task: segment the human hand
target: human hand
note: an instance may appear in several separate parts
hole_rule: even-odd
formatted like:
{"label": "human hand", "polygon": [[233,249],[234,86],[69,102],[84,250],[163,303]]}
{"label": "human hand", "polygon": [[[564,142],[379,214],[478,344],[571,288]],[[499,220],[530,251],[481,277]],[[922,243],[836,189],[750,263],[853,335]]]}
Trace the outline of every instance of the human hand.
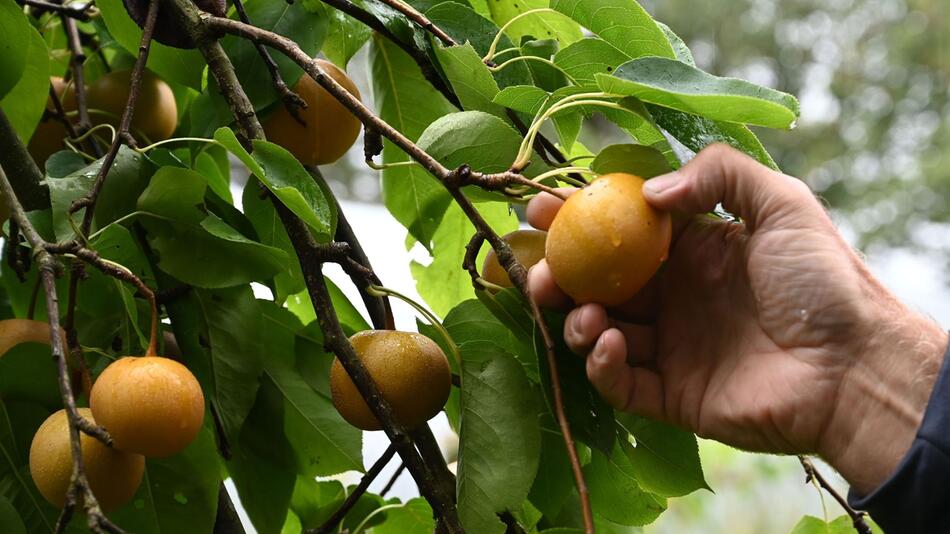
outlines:
{"label": "human hand", "polygon": [[[646,182],[643,196],[656,208],[686,215],[679,225],[668,261],[648,287],[626,304],[611,310],[592,303],[571,310],[564,328],[565,341],[576,353],[587,354],[587,376],[605,399],[617,408],[678,425],[704,436],[746,449],[782,453],[820,453],[860,491],[868,491],[886,478],[909,447],[919,425],[948,340],[939,326],[905,308],[877,281],[837,231],[822,206],[801,181],[768,169],[728,146],[714,144],[677,172]],[[558,288],[543,260],[528,274],[531,293],[541,306],[567,308],[571,302]],[[553,195],[541,194],[528,205],[528,221],[537,228],[546,230],[562,202]],[[728,222],[706,216],[719,203],[743,222]]]}

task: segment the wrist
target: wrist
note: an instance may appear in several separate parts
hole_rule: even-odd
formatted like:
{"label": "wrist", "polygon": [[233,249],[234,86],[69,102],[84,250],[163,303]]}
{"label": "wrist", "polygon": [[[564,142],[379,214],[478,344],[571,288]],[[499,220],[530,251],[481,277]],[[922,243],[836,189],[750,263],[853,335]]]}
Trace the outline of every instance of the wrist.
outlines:
{"label": "wrist", "polygon": [[882,307],[880,317],[872,324],[864,341],[853,353],[854,360],[842,379],[832,413],[819,441],[819,454],[842,474],[858,494],[865,495],[884,482],[896,468],[913,443],[924,414],[947,348],[947,333],[929,319],[908,310],[889,297],[889,305]]}

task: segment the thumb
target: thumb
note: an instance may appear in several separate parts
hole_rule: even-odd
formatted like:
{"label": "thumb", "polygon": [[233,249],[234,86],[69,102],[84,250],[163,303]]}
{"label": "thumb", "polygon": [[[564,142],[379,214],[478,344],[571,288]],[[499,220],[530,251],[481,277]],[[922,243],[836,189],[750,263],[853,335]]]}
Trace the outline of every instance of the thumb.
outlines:
{"label": "thumb", "polygon": [[762,224],[766,218],[791,210],[816,209],[823,212],[817,201],[803,182],[769,169],[751,158],[727,145],[717,144],[703,149],[694,159],[677,171],[646,181],[643,188],[644,196],[651,205],[662,210],[697,214],[711,212],[720,202],[727,211],[741,217],[747,225],[753,228]]}

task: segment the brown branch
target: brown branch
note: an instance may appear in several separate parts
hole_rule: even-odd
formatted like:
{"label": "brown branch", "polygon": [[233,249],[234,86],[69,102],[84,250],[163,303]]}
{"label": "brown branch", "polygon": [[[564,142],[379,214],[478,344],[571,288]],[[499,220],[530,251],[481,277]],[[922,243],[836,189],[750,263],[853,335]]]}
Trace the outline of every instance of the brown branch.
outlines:
{"label": "brown branch", "polygon": [[[287,110],[294,119],[302,125],[306,125],[299,113],[300,110],[307,108],[307,103],[299,95],[289,88],[279,71],[278,66],[271,56],[268,50],[262,45],[258,43],[254,43],[255,48],[269,71],[274,87],[277,92],[280,99]],[[249,18],[244,8],[242,0],[232,0],[241,21],[245,23],[250,24]]]}
{"label": "brown branch", "polygon": [[430,470],[437,475],[437,479],[442,486],[442,490],[446,493],[455,496],[456,484],[456,477],[449,469],[436,440],[428,424],[424,424],[419,427],[410,431],[410,435],[418,448],[423,458],[426,462]]}
{"label": "brown branch", "polygon": [[0,191],[11,213],[11,218],[17,222],[23,235],[35,251],[39,272],[45,291],[46,303],[50,328],[50,342],[52,354],[57,367],[58,381],[62,401],[68,415],[72,469],[70,485],[64,507],[56,527],[56,532],[64,532],[80,497],[87,516],[88,527],[93,531],[117,534],[124,532],[105,517],[90,487],[86,477],[81,448],[80,431],[88,433],[110,445],[112,440],[104,430],[82,417],[77,411],[66,359],[66,348],[60,334],[59,317],[59,307],[56,286],[56,275],[59,265],[55,258],[45,248],[48,244],[42,238],[30,222],[5,172],[0,167]]}
{"label": "brown branch", "polygon": [[[69,65],[76,101],[78,114],[77,133],[81,135],[89,131],[93,126],[88,112],[87,99],[83,67],[86,57],[82,47],[80,36],[75,20],[63,15],[62,22],[67,39],[67,43],[71,53]],[[101,152],[95,140],[90,141],[95,154],[99,156]]]}
{"label": "brown branch", "polygon": [[241,36],[267,45],[280,51],[292,59],[364,124],[389,139],[443,183],[477,229],[481,231],[494,249],[513,283],[531,304],[532,312],[545,344],[552,383],[556,416],[565,441],[580,499],[586,534],[594,533],[588,492],[563,405],[563,399],[555,355],[553,338],[540,309],[531,297],[526,282],[526,269],[514,256],[508,244],[502,240],[484,220],[462,191],[460,186],[471,184],[493,190],[515,183],[538,185],[516,173],[484,174],[473,172],[465,166],[452,170],[448,169],[390,125],[378,117],[328,75],[291,40],[270,32],[229,19],[202,15],[202,19],[209,29]]}
{"label": "brown branch", "polygon": [[342,504],[323,524],[318,527],[304,530],[304,534],[330,534],[335,531],[337,527],[347,514],[365,493],[370,485],[394,456],[396,453],[396,449],[391,443],[383,454],[371,467],[362,478],[358,485],[347,497]]}
{"label": "brown branch", "polygon": [[108,151],[105,156],[96,178],[89,193],[83,197],[74,201],[69,210],[70,215],[85,207],[79,239],[85,239],[92,224],[97,198],[118,154],[123,141],[134,147],[135,142],[130,133],[131,122],[137,102],[145,67],[149,54],[161,0],[151,0],[147,14],[138,50],[138,56],[131,73],[129,85],[129,95],[115,136]]}
{"label": "brown branch", "polygon": [[833,497],[844,510],[852,520],[853,526],[858,533],[863,534],[872,534],[872,531],[865,519],[866,514],[851,507],[847,501],[830,483],[820,472],[809,459],[800,455],[798,458],[806,474],[806,484],[814,480],[824,490]]}
{"label": "brown branch", "polygon": [[509,245],[494,231],[460,189],[449,187],[450,193],[476,228],[494,249],[501,265],[505,268],[512,283],[524,296],[530,304],[533,317],[544,342],[548,366],[551,378],[555,415],[564,440],[579,496],[586,534],[594,533],[593,518],[590,505],[588,490],[564,408],[564,401],[555,354],[555,344],[549,328],[537,303],[533,298],[527,285],[527,271],[517,259]]}
{"label": "brown branch", "polygon": [[458,43],[450,36],[413,7],[401,0],[378,0],[396,10],[421,27],[432,34],[439,39],[447,46],[456,46]]}
{"label": "brown branch", "polygon": [[441,76],[438,70],[433,64],[426,51],[418,48],[412,41],[405,42],[400,39],[378,18],[349,0],[321,0],[326,4],[346,14],[359,21],[396,45],[411,57],[418,66],[421,72],[428,82],[446,98],[451,104],[460,109],[462,108],[460,101]]}
{"label": "brown branch", "polygon": [[40,13],[45,12],[50,12],[59,14],[59,15],[83,21],[88,21],[91,17],[89,11],[94,2],[90,1],[85,4],[80,6],[64,5],[48,2],[41,0],[16,0],[18,4],[29,7],[36,8]]}
{"label": "brown branch", "polygon": [[[377,297],[370,294],[365,290],[371,285],[383,285],[375,274],[368,258],[346,217],[339,202],[334,195],[330,195],[330,199],[334,203],[337,214],[337,226],[334,239],[339,242],[346,243],[349,247],[349,256],[351,260],[363,268],[364,272],[357,276],[350,276],[357,288],[370,316],[371,321],[375,329],[396,329],[390,302],[388,296]],[[328,185],[317,167],[306,167],[312,177],[322,186],[324,190],[329,190]]]}
{"label": "brown branch", "polygon": [[475,289],[482,289],[482,287],[478,282],[480,275],[477,264],[477,257],[482,246],[485,240],[485,235],[478,229],[465,248],[465,254],[463,258],[462,266],[469,274]]}
{"label": "brown branch", "polygon": [[[437,516],[447,524],[451,533],[463,533],[452,498],[442,493],[405,430],[394,421],[391,408],[357,356],[340,325],[322,274],[322,266],[328,259],[328,252],[332,247],[318,245],[304,223],[279,202],[275,200],[274,205],[300,261],[306,285],[328,350],[336,355],[366,401],[372,412],[381,422],[388,437],[417,482],[421,494],[428,500]],[[209,66],[215,79],[227,83],[218,83],[230,108],[238,113],[236,117],[250,135],[245,140],[246,146],[250,146],[250,140],[264,137],[252,108],[224,52],[218,55],[214,48],[221,49],[212,38],[214,29],[209,26],[202,28],[202,23],[208,16],[200,12],[187,0],[171,0],[180,19],[206,57],[215,56],[216,62],[209,61]]]}

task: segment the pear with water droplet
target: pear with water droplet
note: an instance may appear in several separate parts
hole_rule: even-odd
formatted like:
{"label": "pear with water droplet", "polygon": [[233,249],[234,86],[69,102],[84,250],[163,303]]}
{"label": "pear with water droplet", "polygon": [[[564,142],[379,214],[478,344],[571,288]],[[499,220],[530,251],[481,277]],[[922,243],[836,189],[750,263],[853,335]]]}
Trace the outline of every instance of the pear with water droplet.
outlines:
{"label": "pear with water droplet", "polygon": [[618,305],[630,299],[643,288],[667,257],[671,240],[672,226],[670,215],[655,209],[646,202],[642,195],[643,178],[622,172],[602,175],[586,187],[573,193],[559,210],[549,229],[546,244],[545,257],[557,285],[577,303],[595,302],[608,306]]}
{"label": "pear with water droplet", "polygon": [[[394,418],[408,429],[415,428],[435,416],[441,410],[448,398],[451,387],[451,374],[448,361],[444,353],[436,343],[424,335],[416,333],[384,330],[368,330],[353,335],[350,339],[357,356],[364,365],[383,396],[392,408]],[[380,430],[383,426],[372,413],[339,360],[335,359],[331,367],[330,384],[333,403],[339,413],[351,424],[364,430]]]}

